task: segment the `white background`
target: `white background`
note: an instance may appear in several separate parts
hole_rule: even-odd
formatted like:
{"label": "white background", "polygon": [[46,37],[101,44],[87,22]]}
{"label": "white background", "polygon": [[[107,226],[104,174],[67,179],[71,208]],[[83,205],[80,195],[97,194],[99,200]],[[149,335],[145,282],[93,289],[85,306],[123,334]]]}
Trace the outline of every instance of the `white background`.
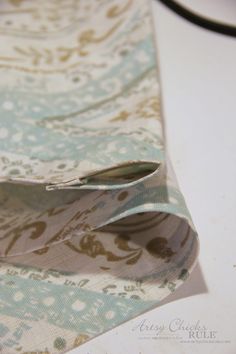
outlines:
{"label": "white background", "polygon": [[[152,6],[155,18],[162,89],[166,135],[169,152],[178,180],[200,237],[200,250],[199,263],[186,283],[166,300],[165,304],[94,339],[71,352],[71,354],[196,354],[236,354],[236,185],[236,39],[206,31],[187,22],[171,12],[156,1]],[[181,318],[185,325],[199,322],[210,330],[214,330],[218,341],[229,341],[229,343],[196,343],[190,344],[182,343],[178,340],[153,339],[143,340],[139,331],[133,329],[144,319],[150,324],[168,326],[169,322],[176,318]],[[225,6],[224,13],[232,21],[232,11],[236,10],[235,1],[221,1],[221,5]],[[212,1],[201,1],[201,10],[211,11]],[[189,0],[187,5],[197,3]]]}

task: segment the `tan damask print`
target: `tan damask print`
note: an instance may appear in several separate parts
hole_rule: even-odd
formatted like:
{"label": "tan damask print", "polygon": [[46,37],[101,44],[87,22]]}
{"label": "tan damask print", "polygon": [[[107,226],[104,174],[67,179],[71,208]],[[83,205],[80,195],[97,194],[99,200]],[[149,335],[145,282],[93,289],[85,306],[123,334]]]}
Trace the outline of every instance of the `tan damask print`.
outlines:
{"label": "tan damask print", "polygon": [[124,12],[128,10],[128,9],[131,5],[133,0],[128,0],[126,4],[122,6],[116,5],[115,5],[108,9],[106,14],[108,18],[111,18],[119,16],[124,13]]}
{"label": "tan damask print", "polygon": [[155,118],[153,117],[158,118],[160,117],[160,102],[158,98],[156,97],[151,97],[139,102],[136,109],[134,112],[122,111],[115,117],[110,120],[113,122],[122,122],[126,121],[133,116],[136,118],[144,119]]}
{"label": "tan damask print", "polygon": [[78,46],[69,48],[60,46],[53,51],[48,48],[39,49],[31,46],[27,48],[24,48],[16,46],[13,47],[14,51],[20,56],[15,58],[8,58],[5,60],[17,61],[21,61],[25,58],[30,59],[30,63],[34,66],[38,66],[42,62],[48,65],[52,65],[56,62],[68,62],[71,58],[73,56],[83,57],[89,55],[89,45],[94,44],[98,44],[104,41],[110,36],[118,29],[123,20],[119,21],[104,34],[96,35],[95,29],[89,29],[83,32],[79,35],[78,42]]}
{"label": "tan damask print", "polygon": [[123,260],[126,260],[126,264],[134,264],[138,261],[142,254],[142,249],[133,249],[129,247],[127,241],[129,240],[125,237],[120,236],[116,238],[115,243],[118,249],[129,253],[124,256],[119,256],[111,251],[105,249],[101,241],[96,240],[96,234],[86,234],[80,241],[79,247],[77,247],[70,242],[71,241],[66,241],[65,244],[76,252],[79,253],[85,254],[90,257],[95,258],[98,256],[105,256],[108,262],[115,262]]}
{"label": "tan damask print", "polygon": [[39,221],[37,222],[28,223],[20,227],[14,228],[14,229],[7,232],[3,235],[2,240],[6,238],[11,238],[11,239],[5,251],[5,254],[8,255],[12,248],[18,240],[25,232],[30,231],[30,235],[29,238],[33,240],[38,238],[43,234],[46,229],[46,223],[44,222]]}
{"label": "tan damask print", "polygon": [[90,337],[86,334],[81,334],[77,336],[74,341],[74,346],[75,348],[86,342],[89,338]]}
{"label": "tan damask print", "polygon": [[[116,4],[110,7],[104,15],[112,21],[114,18],[116,22],[112,23],[105,31],[98,33],[95,28],[89,28],[78,33],[76,42],[73,47],[69,47],[60,45],[52,50],[50,45],[50,47],[35,46],[36,43],[24,46],[19,46],[18,43],[12,46],[12,55],[5,55],[0,56],[0,67],[5,68],[10,68],[27,72],[53,73],[60,72],[64,72],[70,68],[74,68],[82,63],[77,60],[89,54],[91,44],[93,51],[99,44],[108,40],[119,28],[122,24],[124,20],[121,18],[116,21],[116,18],[120,18],[130,7],[133,0],[129,0],[126,4],[120,6]],[[43,6],[38,3],[37,6],[21,7],[21,2],[11,3],[18,8],[10,8],[0,12],[1,15],[27,14],[31,15],[36,23],[45,17],[44,11],[48,22],[62,21],[65,15],[67,9],[73,9],[71,16],[82,6],[79,0],[73,0],[73,8],[68,0],[63,0],[63,4],[53,0],[51,6]],[[52,65],[69,62],[69,67],[52,69]],[[48,34],[47,25],[41,25],[40,30]],[[30,33],[27,27],[21,26],[25,33]],[[7,26],[3,31],[2,32],[7,34]],[[8,62],[13,62],[15,65],[9,65]],[[14,33],[9,32],[9,35],[14,36]],[[0,22],[0,33],[1,33],[1,20]],[[47,68],[42,68],[45,64]],[[87,8],[90,9],[89,3]],[[22,66],[24,62],[27,64]],[[25,2],[31,5],[28,1]]]}

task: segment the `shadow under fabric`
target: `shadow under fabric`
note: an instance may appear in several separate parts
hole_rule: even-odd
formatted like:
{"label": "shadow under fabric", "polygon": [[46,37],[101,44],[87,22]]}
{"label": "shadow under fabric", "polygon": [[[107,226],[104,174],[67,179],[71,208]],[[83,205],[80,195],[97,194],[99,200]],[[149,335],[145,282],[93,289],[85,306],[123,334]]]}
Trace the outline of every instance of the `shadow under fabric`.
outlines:
{"label": "shadow under fabric", "polygon": [[153,29],[149,2],[142,0],[101,0],[48,2],[44,1],[31,3],[26,0],[3,0],[0,6],[1,48],[5,55],[0,57],[1,82],[0,87],[0,181],[0,350],[2,354],[27,353],[64,353],[92,338],[156,306],[187,279],[196,262],[198,251],[198,238],[169,162],[165,155],[160,110],[160,94]]}

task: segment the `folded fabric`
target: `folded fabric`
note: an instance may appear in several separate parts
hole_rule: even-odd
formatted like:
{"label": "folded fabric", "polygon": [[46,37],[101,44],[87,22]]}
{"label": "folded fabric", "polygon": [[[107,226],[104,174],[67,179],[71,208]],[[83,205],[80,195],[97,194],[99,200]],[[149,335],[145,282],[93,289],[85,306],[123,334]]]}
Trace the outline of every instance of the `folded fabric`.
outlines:
{"label": "folded fabric", "polygon": [[1,73],[0,92],[1,125],[0,132],[0,352],[4,354],[25,353],[63,353],[155,306],[185,281],[195,264],[199,248],[197,235],[164,149],[160,104],[159,72],[157,66],[149,0],[67,0],[55,1],[3,0],[0,11],[0,69]]}

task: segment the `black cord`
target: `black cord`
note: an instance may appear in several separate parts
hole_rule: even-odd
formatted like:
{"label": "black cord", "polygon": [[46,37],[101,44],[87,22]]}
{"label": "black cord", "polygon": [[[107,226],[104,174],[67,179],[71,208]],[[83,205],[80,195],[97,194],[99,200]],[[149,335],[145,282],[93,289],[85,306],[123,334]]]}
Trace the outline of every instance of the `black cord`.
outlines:
{"label": "black cord", "polygon": [[236,26],[225,24],[215,21],[213,21],[207,18],[201,16],[189,10],[188,9],[172,0],[159,0],[160,2],[179,15],[189,21],[195,24],[208,30],[209,30],[222,34],[234,37],[236,37]]}

